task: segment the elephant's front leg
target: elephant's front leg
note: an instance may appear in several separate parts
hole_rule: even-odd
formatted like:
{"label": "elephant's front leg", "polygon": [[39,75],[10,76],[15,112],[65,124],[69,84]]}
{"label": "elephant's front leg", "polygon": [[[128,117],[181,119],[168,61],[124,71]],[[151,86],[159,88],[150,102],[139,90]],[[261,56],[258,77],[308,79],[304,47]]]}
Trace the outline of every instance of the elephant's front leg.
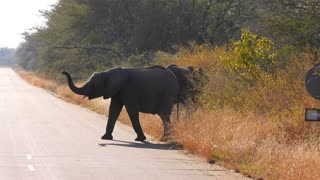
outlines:
{"label": "elephant's front leg", "polygon": [[126,106],[126,109],[130,118],[132,124],[135,131],[137,135],[137,139],[136,137],[135,141],[142,141],[146,140],[146,138],[141,127],[139,119],[139,113],[134,106]]}
{"label": "elephant's front leg", "polygon": [[106,129],[106,133],[101,137],[101,139],[110,140],[114,139],[113,138],[112,133],[113,132],[116,121],[122,109],[123,105],[120,100],[113,98],[112,97],[111,102],[109,109],[109,114],[108,121]]}

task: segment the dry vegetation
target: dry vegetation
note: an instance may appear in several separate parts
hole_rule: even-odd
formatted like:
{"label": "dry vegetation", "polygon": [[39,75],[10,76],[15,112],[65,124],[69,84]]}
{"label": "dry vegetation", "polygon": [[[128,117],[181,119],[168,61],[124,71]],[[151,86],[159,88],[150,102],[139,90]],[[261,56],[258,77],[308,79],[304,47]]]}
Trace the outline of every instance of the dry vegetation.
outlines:
{"label": "dry vegetation", "polygon": [[294,55],[288,60],[287,68],[281,68],[269,74],[261,72],[261,77],[251,84],[236,78],[235,74],[229,73],[229,66],[224,63],[227,56],[233,53],[222,48],[214,48],[206,45],[198,46],[194,44],[187,48],[182,48],[174,59],[174,63],[183,66],[189,66],[202,67],[209,76],[209,82],[202,97],[202,106],[195,112],[179,121],[175,121],[173,126],[175,135],[174,139],[192,152],[205,157],[209,160],[217,162],[246,174],[256,177],[263,177],[267,179],[320,179],[320,124],[304,122],[304,108],[309,107],[320,107],[318,102],[308,95],[304,86],[304,76],[306,72],[312,65],[313,60],[307,55],[298,56]]}
{"label": "dry vegetation", "polygon": [[[320,108],[320,103],[308,96],[304,88],[304,75],[313,62],[307,54],[299,57],[293,56],[286,68],[279,69],[271,74],[263,74],[253,85],[234,79],[233,75],[228,73],[228,66],[223,62],[228,52],[223,48],[215,48],[205,45],[200,46],[192,45],[188,48],[182,48],[176,56],[170,57],[164,54],[159,54],[156,58],[158,63],[165,65],[173,63],[183,66],[189,66],[202,67],[209,77],[209,81],[201,98],[201,103],[195,112],[184,111],[181,120],[173,118],[172,129],[172,139],[191,152],[210,160],[254,177],[262,177],[268,179],[320,179],[320,125],[316,123],[305,123],[304,118],[304,108],[309,107]],[[80,96],[75,95],[64,85],[59,85],[50,81],[36,77],[32,74],[19,71],[20,76],[34,85],[48,89],[56,93],[65,100],[76,103],[103,114],[107,114],[107,101],[97,100],[90,102],[86,100],[82,100]],[[160,119],[156,116],[142,114],[141,119],[144,130],[158,139],[163,131]],[[125,122],[129,122],[126,113],[122,113],[120,119]]]}

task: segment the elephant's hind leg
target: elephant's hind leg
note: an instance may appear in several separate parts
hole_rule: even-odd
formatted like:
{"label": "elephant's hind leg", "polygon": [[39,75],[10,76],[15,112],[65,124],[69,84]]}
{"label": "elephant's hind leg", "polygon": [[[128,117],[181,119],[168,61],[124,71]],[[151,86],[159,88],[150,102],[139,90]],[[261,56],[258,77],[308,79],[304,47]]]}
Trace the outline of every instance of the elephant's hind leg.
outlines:
{"label": "elephant's hind leg", "polygon": [[109,114],[108,121],[106,129],[106,133],[100,138],[106,140],[111,140],[113,139],[112,132],[113,132],[116,121],[122,109],[123,105],[118,99],[112,98],[109,110]]}
{"label": "elephant's hind leg", "polygon": [[160,139],[160,141],[167,141],[168,139],[168,137],[170,133],[169,134],[170,122],[170,115],[167,115],[161,114],[159,115],[163,123],[164,130],[163,131],[163,135]]}
{"label": "elephant's hind leg", "polygon": [[135,141],[142,141],[146,140],[146,138],[141,127],[139,119],[139,112],[133,107],[126,106],[127,111],[129,116],[134,129],[137,135],[137,139],[136,137]]}

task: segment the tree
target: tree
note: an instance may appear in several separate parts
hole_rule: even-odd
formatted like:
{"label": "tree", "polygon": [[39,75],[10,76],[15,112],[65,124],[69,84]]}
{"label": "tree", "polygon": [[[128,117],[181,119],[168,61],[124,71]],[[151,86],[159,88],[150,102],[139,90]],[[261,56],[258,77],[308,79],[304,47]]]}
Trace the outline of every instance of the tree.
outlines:
{"label": "tree", "polygon": [[8,66],[13,65],[16,63],[15,50],[15,49],[5,47],[1,47],[3,48],[0,48],[0,65]]}
{"label": "tree", "polygon": [[270,35],[279,42],[284,45],[290,45],[294,46],[297,50],[301,50],[306,49],[314,54],[314,59],[318,59],[318,53],[320,46],[320,2],[313,0],[259,0],[260,6],[259,12],[261,20],[260,23],[265,32]]}
{"label": "tree", "polygon": [[143,57],[158,51],[175,52],[174,45],[188,45],[189,41],[194,41],[198,43],[209,42],[215,45],[222,44],[237,36],[240,32],[241,27],[247,23],[247,16],[253,12],[249,2],[241,0],[120,0],[60,0],[58,4],[50,11],[43,11],[42,13],[48,20],[46,27],[42,27],[34,28],[35,32],[25,35],[26,42],[21,45],[18,51],[21,57],[20,64],[24,67],[30,69],[38,69],[56,72],[66,69],[73,73],[79,72],[78,69],[84,69],[87,74],[95,70],[102,70],[108,67],[122,64],[128,62],[141,65],[146,64]]}

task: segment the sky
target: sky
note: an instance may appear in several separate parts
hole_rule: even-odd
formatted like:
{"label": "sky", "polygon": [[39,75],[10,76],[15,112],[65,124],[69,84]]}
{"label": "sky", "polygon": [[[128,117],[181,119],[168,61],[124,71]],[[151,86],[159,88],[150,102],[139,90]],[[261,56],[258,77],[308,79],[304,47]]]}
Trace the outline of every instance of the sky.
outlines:
{"label": "sky", "polygon": [[51,9],[51,5],[55,4],[59,0],[1,0],[0,3],[0,48],[3,47],[16,48],[20,43],[24,41],[23,38],[22,33],[29,30],[33,27],[41,26],[45,25],[45,18],[41,16],[41,13],[39,13],[39,10],[47,10]]}

